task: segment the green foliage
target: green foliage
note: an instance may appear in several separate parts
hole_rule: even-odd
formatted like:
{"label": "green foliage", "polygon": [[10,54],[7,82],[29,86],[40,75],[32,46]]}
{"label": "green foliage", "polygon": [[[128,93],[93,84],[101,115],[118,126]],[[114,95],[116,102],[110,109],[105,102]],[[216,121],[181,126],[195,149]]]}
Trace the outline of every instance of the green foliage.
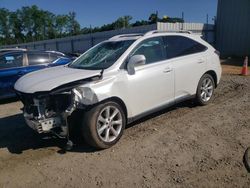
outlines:
{"label": "green foliage", "polygon": [[157,23],[159,21],[158,17],[158,13],[152,13],[149,18],[149,22],[152,23]]}
{"label": "green foliage", "polygon": [[183,22],[182,18],[172,18],[165,16],[161,19],[158,16],[157,12],[150,15],[148,20],[144,20],[138,21],[131,23],[132,17],[128,15],[119,18],[115,21],[109,24],[106,24],[100,27],[93,27],[95,28],[87,27],[81,28],[80,25],[76,19],[76,12],[69,12],[68,14],[56,15],[48,11],[40,10],[36,5],[23,7],[13,12],[3,8],[0,8],[0,45],[16,44],[19,43],[50,39],[58,38],[75,35],[106,31],[118,29],[121,29],[138,26],[153,24],[159,21],[162,22],[169,22],[173,23],[178,22]]}
{"label": "green foliage", "polygon": [[28,7],[23,7],[13,12],[6,9],[0,8],[0,45],[14,44],[19,43],[36,41],[40,40],[51,39],[61,37],[76,35],[81,33],[80,25],[77,21],[75,12],[71,12],[66,15],[56,15],[48,11],[41,10],[36,6],[35,5]]}

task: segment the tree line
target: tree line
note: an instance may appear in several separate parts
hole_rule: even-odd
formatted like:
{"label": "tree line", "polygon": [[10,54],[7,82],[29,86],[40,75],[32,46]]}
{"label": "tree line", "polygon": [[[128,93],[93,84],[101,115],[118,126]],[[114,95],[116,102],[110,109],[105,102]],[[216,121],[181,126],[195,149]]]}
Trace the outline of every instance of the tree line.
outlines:
{"label": "tree line", "polygon": [[82,28],[79,23],[76,19],[76,12],[70,12],[67,14],[62,14],[56,15],[53,13],[45,10],[39,9],[36,5],[23,7],[14,11],[10,11],[4,8],[0,8],[0,45],[16,44],[20,43],[36,41],[49,39],[60,38],[68,36],[72,36],[80,34],[85,34],[97,32],[106,31],[131,27],[154,24],[159,21],[162,22],[184,22],[184,20],[180,18],[173,18],[165,16],[163,18],[159,18],[157,12],[153,13],[149,16],[148,20],[144,20],[138,21],[131,23],[132,17],[128,15],[119,18],[113,22],[109,24],[104,24],[103,26],[91,28],[91,26]]}

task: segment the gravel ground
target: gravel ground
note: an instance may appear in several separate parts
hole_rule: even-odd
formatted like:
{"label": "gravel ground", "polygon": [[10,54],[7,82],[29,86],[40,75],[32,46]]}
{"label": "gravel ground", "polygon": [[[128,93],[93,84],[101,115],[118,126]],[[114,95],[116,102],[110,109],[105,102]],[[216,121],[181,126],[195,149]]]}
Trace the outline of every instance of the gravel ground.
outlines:
{"label": "gravel ground", "polygon": [[250,144],[250,77],[244,77],[236,75],[224,75],[216,92],[214,100],[210,105],[202,107],[196,106],[191,102],[186,102],[160,112],[135,123],[127,128],[120,142],[112,148],[98,152],[86,145],[76,146],[72,151],[65,153],[61,149],[65,142],[58,139],[43,139],[26,126],[23,120],[20,109],[20,102],[11,101],[3,102],[0,106],[0,187],[250,187],[250,176],[247,172],[242,162],[244,151]]}

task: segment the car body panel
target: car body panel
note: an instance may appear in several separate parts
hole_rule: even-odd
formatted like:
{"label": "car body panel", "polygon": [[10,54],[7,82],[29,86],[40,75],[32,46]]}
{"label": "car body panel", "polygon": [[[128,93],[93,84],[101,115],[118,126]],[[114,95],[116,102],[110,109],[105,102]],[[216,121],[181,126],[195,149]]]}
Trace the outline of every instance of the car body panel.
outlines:
{"label": "car body panel", "polygon": [[86,70],[76,69],[70,68],[66,66],[59,66],[57,67],[53,67],[48,69],[44,69],[34,72],[28,74],[19,79],[15,84],[15,89],[21,92],[26,93],[33,93],[37,91],[43,92],[50,91],[59,86],[65,84],[83,79],[95,76],[100,75],[101,70]]}
{"label": "car body panel", "polygon": [[4,98],[12,96],[16,96],[15,95],[13,92],[13,87],[15,82],[22,76],[27,73],[26,67],[17,67],[19,68],[14,68],[4,69],[0,70],[0,98]]}

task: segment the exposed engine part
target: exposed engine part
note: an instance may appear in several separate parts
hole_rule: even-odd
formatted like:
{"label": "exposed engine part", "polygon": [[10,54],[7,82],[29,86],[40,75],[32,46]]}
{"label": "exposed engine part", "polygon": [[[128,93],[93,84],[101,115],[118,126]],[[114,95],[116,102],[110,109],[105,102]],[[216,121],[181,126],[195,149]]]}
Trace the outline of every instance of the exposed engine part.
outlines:
{"label": "exposed engine part", "polygon": [[53,95],[42,98],[31,98],[28,96],[22,95],[22,99],[25,105],[24,106],[24,114],[25,120],[28,125],[39,133],[45,133],[54,131],[55,132],[59,130],[61,130],[60,131],[56,133],[62,137],[66,137],[68,133],[68,129],[66,121],[67,117],[75,110],[75,104],[73,99],[72,101],[72,97],[71,93],[60,93],[62,94]]}

